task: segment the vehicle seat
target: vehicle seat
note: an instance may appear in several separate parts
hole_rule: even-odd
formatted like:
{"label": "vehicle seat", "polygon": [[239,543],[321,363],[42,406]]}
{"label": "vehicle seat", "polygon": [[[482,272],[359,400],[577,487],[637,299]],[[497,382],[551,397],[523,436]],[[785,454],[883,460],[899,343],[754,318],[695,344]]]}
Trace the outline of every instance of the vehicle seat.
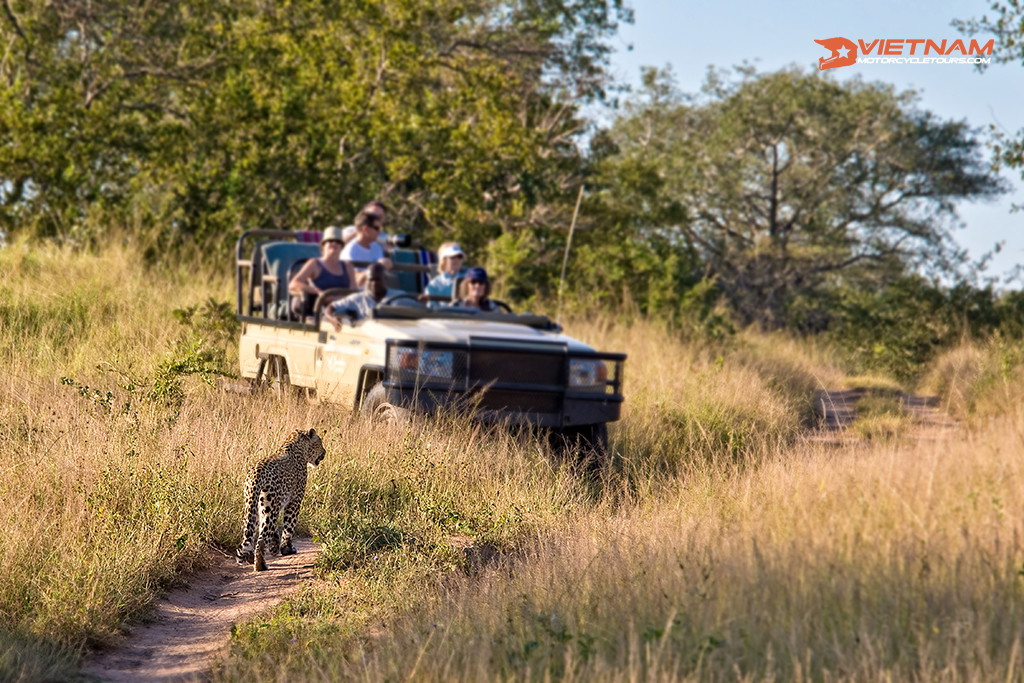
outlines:
{"label": "vehicle seat", "polygon": [[[428,265],[435,266],[437,261],[435,253],[423,248],[395,248],[390,254],[392,261],[396,264]],[[430,274],[425,272],[415,272],[399,271],[395,273],[396,281],[388,284],[409,293],[422,293],[430,279]]]}
{"label": "vehicle seat", "polygon": [[290,319],[288,287],[292,267],[295,263],[319,256],[321,252],[319,244],[285,241],[265,243],[262,248],[262,256],[260,260],[261,274],[261,296],[265,309],[265,316],[285,320]]}

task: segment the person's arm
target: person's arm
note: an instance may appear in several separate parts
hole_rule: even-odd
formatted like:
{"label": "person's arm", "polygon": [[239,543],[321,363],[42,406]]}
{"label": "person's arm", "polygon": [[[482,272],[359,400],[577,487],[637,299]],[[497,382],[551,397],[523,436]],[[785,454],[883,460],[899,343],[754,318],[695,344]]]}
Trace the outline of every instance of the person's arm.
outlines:
{"label": "person's arm", "polygon": [[310,258],[302,267],[291,280],[288,287],[288,291],[293,294],[308,293],[316,295],[321,291],[310,281],[319,274],[317,260]]}
{"label": "person's arm", "polygon": [[362,308],[360,305],[361,293],[354,293],[334,302],[331,306],[331,312],[336,319],[340,320],[343,316],[353,323],[365,317]]}
{"label": "person's arm", "polygon": [[[379,252],[380,256],[376,260],[376,262],[382,264],[386,269],[390,271],[393,267],[393,263],[387,253],[381,245]],[[379,243],[376,244],[380,247]]]}
{"label": "person's arm", "polygon": [[323,318],[329,322],[333,326],[336,331],[340,332],[342,328],[341,321],[334,315],[332,311],[332,307],[324,308],[324,313]]}

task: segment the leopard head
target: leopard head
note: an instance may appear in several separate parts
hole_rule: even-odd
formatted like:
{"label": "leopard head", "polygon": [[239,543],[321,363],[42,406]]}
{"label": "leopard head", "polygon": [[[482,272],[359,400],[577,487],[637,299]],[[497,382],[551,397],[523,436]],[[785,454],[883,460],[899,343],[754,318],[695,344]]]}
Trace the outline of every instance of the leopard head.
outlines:
{"label": "leopard head", "polygon": [[301,434],[301,438],[306,442],[306,454],[307,464],[311,466],[316,466],[322,461],[326,453],[322,440],[314,428],[310,428],[307,432]]}

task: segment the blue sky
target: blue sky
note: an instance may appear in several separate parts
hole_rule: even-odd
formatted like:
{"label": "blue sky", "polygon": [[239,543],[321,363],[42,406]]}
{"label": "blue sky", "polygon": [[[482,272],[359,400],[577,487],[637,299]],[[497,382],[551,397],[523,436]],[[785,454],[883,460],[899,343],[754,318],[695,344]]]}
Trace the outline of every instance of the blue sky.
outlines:
{"label": "blue sky", "polygon": [[[845,2],[786,0],[775,2],[724,1],[711,3],[682,0],[628,0],[635,13],[635,24],[622,26],[612,45],[618,48],[612,59],[612,72],[623,82],[637,84],[641,66],[672,66],[680,91],[697,92],[710,65],[725,68],[749,62],[763,72],[794,65],[817,70],[817,59],[828,53],[813,40],[842,36],[851,40],[898,39],[965,39],[950,23],[955,19],[977,18],[990,11],[986,2],[958,0],[884,2],[880,0],[852,0]],[[1024,66],[1018,65],[992,65],[982,74],[972,66],[955,64],[861,64],[829,70],[839,80],[859,75],[866,80],[889,82],[899,90],[916,89],[921,97],[918,106],[949,120],[966,120],[972,127],[987,128],[991,123],[1009,132],[1024,129]],[[957,240],[975,259],[998,243],[1005,242],[1002,250],[993,260],[986,274],[998,277],[1024,261],[1024,212],[1010,214],[1011,203],[1024,204],[1024,184],[1016,171],[1003,174],[1013,183],[1013,192],[996,203],[964,203],[958,209],[966,227],[954,233]]]}

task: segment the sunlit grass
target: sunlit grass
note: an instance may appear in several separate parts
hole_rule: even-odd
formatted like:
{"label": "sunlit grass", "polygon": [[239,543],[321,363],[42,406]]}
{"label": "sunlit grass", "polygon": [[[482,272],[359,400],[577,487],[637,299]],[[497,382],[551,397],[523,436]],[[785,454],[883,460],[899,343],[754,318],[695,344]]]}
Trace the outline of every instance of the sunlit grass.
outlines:
{"label": "sunlit grass", "polygon": [[882,393],[869,394],[862,397],[856,402],[856,418],[851,428],[861,437],[870,440],[890,440],[898,438],[907,432],[912,424],[912,419],[904,408],[901,397],[893,394],[888,390],[882,390]]}
{"label": "sunlit grass", "polygon": [[313,426],[323,433],[329,456],[311,475],[299,529],[321,542],[320,580],[271,614],[234,629],[233,656],[215,674],[221,680],[427,679],[559,678],[569,680],[678,679],[989,679],[1019,677],[1021,634],[1021,446],[1024,442],[1019,345],[1002,340],[959,350],[935,365],[936,391],[958,410],[987,415],[986,429],[919,443],[897,439],[906,425],[893,382],[885,377],[844,381],[872,388],[860,420],[875,420],[865,439],[844,449],[802,444],[811,397],[817,389],[842,387],[844,379],[829,351],[780,336],[743,333],[720,344],[697,341],[655,321],[618,322],[613,316],[565,321],[567,332],[602,349],[627,352],[623,419],[611,427],[612,461],[594,479],[551,457],[540,440],[455,420],[427,422],[402,431],[376,431],[336,406],[224,393],[192,377],[179,377],[182,395],[154,391],[156,377],[194,331],[174,320],[173,309],[231,298],[230,282],[214,275],[146,270],[131,250],[116,246],[92,255],[20,244],[0,252],[0,266],[11,274],[0,286],[0,357],[8,368],[0,387],[0,487],[6,503],[0,513],[0,642],[0,678],[64,677],[81,649],[103,642],[148,611],[163,589],[198,566],[211,542],[228,551],[240,540],[241,484],[251,462],[275,450],[289,430]]}
{"label": "sunlit grass", "polygon": [[[410,614],[365,647],[361,659],[332,659],[325,670],[331,678],[461,680],[498,677],[580,680],[667,679],[675,680],[796,679],[1011,679],[1019,672],[1024,611],[1020,572],[1022,566],[1020,489],[1024,470],[1014,448],[970,437],[942,444],[912,444],[836,453],[805,449],[731,477],[709,476],[682,482],[677,493],[608,515],[607,511],[579,516],[566,526],[552,528],[525,553],[479,577],[464,579],[440,605]],[[1004,421],[995,435],[1003,443],[1020,442],[1022,424]]]}

